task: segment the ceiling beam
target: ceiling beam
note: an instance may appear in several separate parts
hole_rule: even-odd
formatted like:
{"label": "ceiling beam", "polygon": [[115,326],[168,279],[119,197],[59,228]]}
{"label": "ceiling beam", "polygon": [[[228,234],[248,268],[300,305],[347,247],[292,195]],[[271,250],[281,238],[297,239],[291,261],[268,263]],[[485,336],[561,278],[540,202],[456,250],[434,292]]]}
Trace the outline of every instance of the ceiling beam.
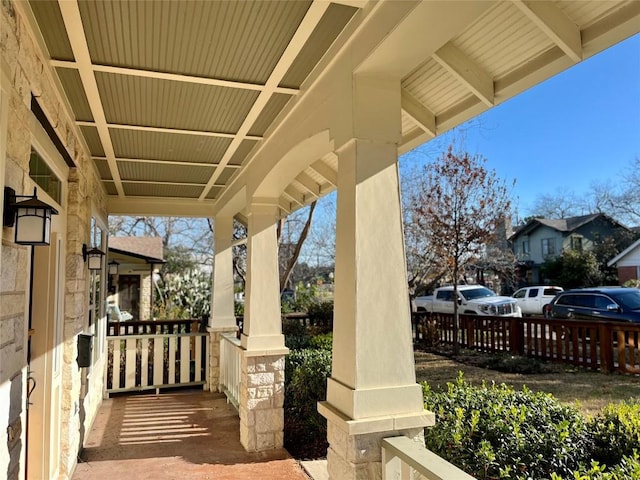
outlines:
{"label": "ceiling beam", "polygon": [[561,10],[553,3],[549,1],[535,1],[513,0],[514,4],[540,29],[576,63],[581,61],[583,57],[581,35],[579,27]]}
{"label": "ceiling beam", "polygon": [[59,6],[76,63],[77,67],[98,132],[107,160],[112,179],[119,196],[124,197],[125,193],[116,163],[114,149],[111,140],[103,107],[93,69],[77,1],[59,1]]}
{"label": "ceiling beam", "polygon": [[[120,162],[145,163],[164,165],[189,166],[217,168],[220,164],[216,163],[194,162],[169,160],[153,159],[131,158],[117,157],[115,161]],[[231,165],[227,164],[224,168],[240,169],[241,165]],[[106,157],[93,156],[93,160],[100,160],[107,161]]]}
{"label": "ceiling beam", "polygon": [[416,124],[426,132],[430,133],[434,138],[436,135],[436,117],[432,112],[408,92],[403,87],[401,90],[401,108]]}
{"label": "ceiling beam", "polygon": [[[117,129],[161,133],[188,135],[209,137],[234,138],[238,135],[230,133],[195,130],[189,130],[170,128],[143,126],[111,123],[107,123],[107,127],[111,129]],[[96,123],[88,121],[76,121],[76,125],[88,127],[96,127]],[[260,141],[264,137],[253,135],[245,135],[243,139]]]}
{"label": "ceiling beam", "polygon": [[[257,91],[263,91],[267,88],[266,85],[218,79],[212,78],[162,72],[113,66],[93,64],[92,68],[95,72],[108,73],[154,79],[221,87]],[[75,62],[71,61],[51,60],[50,63],[52,67],[78,69],[79,65]],[[300,91],[294,88],[280,87],[278,86],[273,90],[277,93],[292,95],[297,95]]]}
{"label": "ceiling beam", "polygon": [[450,42],[439,49],[433,54],[433,58],[468,88],[488,106],[493,106],[494,102],[494,87],[492,78],[488,74],[488,73],[466,55],[459,49]]}
{"label": "ceiling beam", "polygon": [[312,195],[317,199],[321,192],[321,187],[311,176],[304,172],[302,172],[294,179],[301,185]]}
{"label": "ceiling beam", "polygon": [[337,187],[338,178],[337,177],[337,172],[335,171],[325,163],[321,160],[319,160],[310,165],[311,169],[324,178],[335,187]]}
{"label": "ceiling beam", "polygon": [[284,193],[292,200],[297,204],[300,206],[304,206],[305,204],[305,195],[304,195],[293,188],[294,187],[290,185],[285,188]]}
{"label": "ceiling beam", "polygon": [[[233,156],[240,145],[243,138],[254,124],[276,90],[280,82],[294,62],[326,11],[330,7],[330,2],[315,0],[308,9],[306,14],[272,72],[265,85],[243,122],[237,133],[220,162],[220,166],[224,167]],[[205,198],[221,173],[223,169],[219,167],[213,174],[209,180],[200,197],[201,200]]]}
{"label": "ceiling beam", "polygon": [[213,200],[200,201],[195,199],[172,198],[169,200],[165,198],[159,198],[139,197],[133,196],[123,197],[109,196],[107,199],[107,213],[110,215],[139,215],[162,216],[190,217],[195,218],[211,218],[213,215]]}

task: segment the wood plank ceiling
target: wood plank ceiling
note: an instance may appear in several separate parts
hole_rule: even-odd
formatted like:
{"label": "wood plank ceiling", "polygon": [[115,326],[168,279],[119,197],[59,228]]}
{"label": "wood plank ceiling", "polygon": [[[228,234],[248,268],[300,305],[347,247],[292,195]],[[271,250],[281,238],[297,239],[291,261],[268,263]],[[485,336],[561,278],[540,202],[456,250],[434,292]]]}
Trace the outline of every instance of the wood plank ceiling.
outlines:
{"label": "wood plank ceiling", "polygon": [[[108,194],[120,198],[155,198],[192,200],[212,204],[248,163],[257,145],[264,141],[278,123],[289,102],[309,89],[325,54],[346,44],[358,29],[347,28],[350,22],[362,22],[367,1],[180,1],[53,1],[31,0],[29,4],[32,20],[39,32],[70,109]],[[516,0],[495,2],[464,31],[423,60],[402,80],[402,153],[524,90],[532,81],[523,79],[538,75],[542,80],[618,41],[616,35],[606,41],[607,33],[633,21],[639,31],[640,2],[631,0],[592,1],[570,0],[535,2]],[[337,188],[337,159],[332,155],[314,162],[285,189],[279,202],[286,214]]]}

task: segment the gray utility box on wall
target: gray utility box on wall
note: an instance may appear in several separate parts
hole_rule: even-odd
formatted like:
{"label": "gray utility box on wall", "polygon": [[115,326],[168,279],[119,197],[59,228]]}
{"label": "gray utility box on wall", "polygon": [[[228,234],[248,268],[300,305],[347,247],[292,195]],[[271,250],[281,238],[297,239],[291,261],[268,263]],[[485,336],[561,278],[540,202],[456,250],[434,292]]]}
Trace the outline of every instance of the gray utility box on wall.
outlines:
{"label": "gray utility box on wall", "polygon": [[78,334],[78,353],[77,362],[79,367],[88,367],[91,365],[92,351],[92,339],[93,335],[89,334]]}

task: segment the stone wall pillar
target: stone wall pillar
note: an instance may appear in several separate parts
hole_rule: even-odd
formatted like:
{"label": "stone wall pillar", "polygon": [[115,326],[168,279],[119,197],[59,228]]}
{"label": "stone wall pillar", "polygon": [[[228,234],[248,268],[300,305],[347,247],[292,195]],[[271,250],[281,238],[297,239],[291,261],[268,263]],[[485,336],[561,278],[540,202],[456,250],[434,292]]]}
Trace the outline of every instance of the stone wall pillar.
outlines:
{"label": "stone wall pillar", "polygon": [[240,441],[245,449],[250,452],[274,449],[283,447],[284,429],[284,375],[285,359],[284,354],[268,355],[256,355],[252,352],[244,351],[242,356],[241,369],[240,402]]}
{"label": "stone wall pillar", "polygon": [[276,230],[279,208],[276,199],[253,199],[249,209],[247,247],[247,282],[245,298],[245,313],[241,343],[243,348],[240,392],[240,428],[241,442],[247,451],[258,451],[283,447],[284,411],[284,357],[288,351],[284,344],[281,319],[279,290],[278,251]]}
{"label": "stone wall pillar", "polygon": [[353,138],[339,148],[334,325],[332,373],[328,381],[327,401],[319,404],[319,411],[328,420],[328,468],[331,479],[379,478],[381,474],[381,438],[403,434],[421,442],[422,427],[433,423],[434,415],[423,410],[422,389],[416,382],[404,251],[397,157],[397,144],[400,132],[400,82],[377,78],[358,78],[353,89]]}

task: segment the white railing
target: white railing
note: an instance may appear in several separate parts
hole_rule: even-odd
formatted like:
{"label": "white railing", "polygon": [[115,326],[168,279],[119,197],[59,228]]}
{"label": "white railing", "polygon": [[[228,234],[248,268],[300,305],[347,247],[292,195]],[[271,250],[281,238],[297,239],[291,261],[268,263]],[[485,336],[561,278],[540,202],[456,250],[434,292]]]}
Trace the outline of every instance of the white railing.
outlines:
{"label": "white railing", "polygon": [[105,369],[105,388],[106,394],[118,392],[147,390],[154,389],[158,392],[160,388],[179,386],[190,386],[205,385],[208,377],[208,333],[193,333],[180,334],[107,336],[107,365]]}
{"label": "white railing", "polygon": [[222,333],[220,343],[220,390],[225,393],[229,401],[237,408],[239,403],[241,364],[241,353],[242,349],[239,341],[236,337],[234,333]]}
{"label": "white railing", "polygon": [[416,442],[405,436],[386,438],[382,440],[382,480],[415,480],[419,479],[436,480],[475,480],[472,476],[466,473]]}

